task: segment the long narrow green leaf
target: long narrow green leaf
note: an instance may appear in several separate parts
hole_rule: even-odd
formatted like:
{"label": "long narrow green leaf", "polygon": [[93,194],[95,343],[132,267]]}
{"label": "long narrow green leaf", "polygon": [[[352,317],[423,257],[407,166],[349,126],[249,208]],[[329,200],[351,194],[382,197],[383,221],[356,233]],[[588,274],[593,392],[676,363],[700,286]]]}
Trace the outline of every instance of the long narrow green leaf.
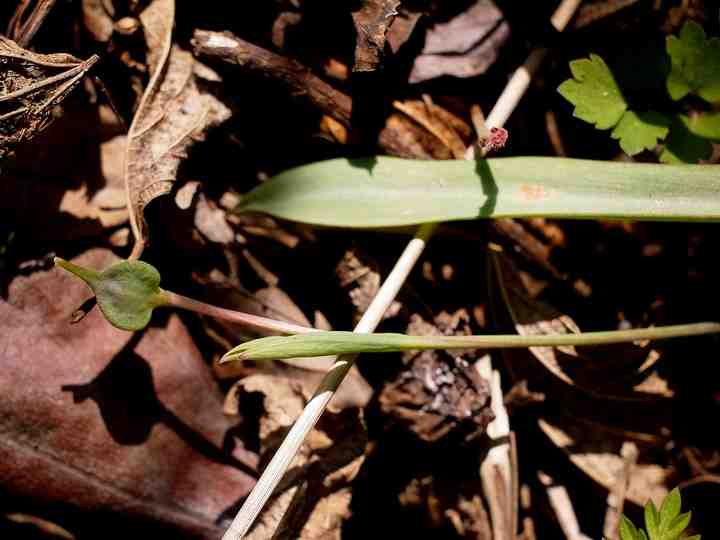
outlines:
{"label": "long narrow green leaf", "polygon": [[485,218],[541,216],[563,218],[606,218],[656,220],[720,221],[720,166],[639,164],[540,157],[499,158],[477,161],[427,161],[377,157],[362,160],[337,159],[306,165],[283,172],[248,193],[238,207],[237,211],[256,211],[295,221],[319,225],[360,228],[401,226],[431,222]]}
{"label": "long narrow green leaf", "polygon": [[342,331],[316,332],[287,336],[272,336],[249,341],[234,348],[223,357],[222,362],[237,360],[275,360],[299,357],[306,357],[373,352],[375,353],[414,350],[470,348],[521,348],[537,346],[599,345],[634,341],[644,339],[662,339],[714,333],[720,333],[720,323],[714,322],[700,323],[628,330],[555,335],[523,335],[445,336],[414,336],[394,333],[362,334]]}

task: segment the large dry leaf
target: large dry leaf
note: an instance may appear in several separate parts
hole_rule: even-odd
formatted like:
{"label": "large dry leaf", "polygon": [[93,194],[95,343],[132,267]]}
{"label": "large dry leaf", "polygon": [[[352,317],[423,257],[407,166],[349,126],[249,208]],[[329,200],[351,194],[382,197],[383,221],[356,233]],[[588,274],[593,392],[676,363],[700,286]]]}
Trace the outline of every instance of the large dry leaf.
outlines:
{"label": "large dry leaf", "polygon": [[138,246],[135,251],[136,256],[147,241],[148,232],[143,213],[145,206],[155,198],[170,191],[181,163],[194,143],[203,140],[207,130],[228,118],[230,114],[229,109],[213,96],[200,88],[196,80],[199,70],[209,71],[197,63],[190,53],[172,45],[172,29],[175,5],[174,0],[154,0],[140,16],[147,40],[148,58],[151,77],[129,130],[127,150],[125,179],[132,227]]}
{"label": "large dry leaf", "polygon": [[[224,513],[252,488],[256,455],[238,446],[233,453],[222,450],[238,427],[222,415],[221,398],[208,368],[179,318],[172,314],[166,322],[135,335],[112,328],[96,309],[76,325],[69,325],[69,313],[91,295],[84,283],[57,269],[17,278],[10,284],[8,301],[0,301],[2,367],[0,378],[0,485],[3,492],[13,497],[30,499],[61,508],[69,531],[94,524],[84,537],[114,537],[135,532],[147,537],[160,528],[171,537],[217,538],[222,534]],[[117,259],[108,250],[92,250],[76,260],[78,264],[102,269]],[[110,529],[103,534],[95,528],[100,525]],[[81,522],[72,522],[72,516],[84,516]]]}
{"label": "large dry leaf", "polygon": [[66,54],[39,54],[23,49],[13,41],[0,35],[0,125],[0,159],[15,145],[29,140],[49,126],[53,119],[53,111],[80,82],[91,67],[100,59],[96,55],[83,61]]}
{"label": "large dry leaf", "polygon": [[509,38],[510,32],[509,26],[498,9],[491,0],[479,0],[466,11],[447,21],[438,23],[428,30],[423,51],[415,60],[409,79],[412,84],[446,75],[465,78],[482,74],[495,62],[499,50]]}

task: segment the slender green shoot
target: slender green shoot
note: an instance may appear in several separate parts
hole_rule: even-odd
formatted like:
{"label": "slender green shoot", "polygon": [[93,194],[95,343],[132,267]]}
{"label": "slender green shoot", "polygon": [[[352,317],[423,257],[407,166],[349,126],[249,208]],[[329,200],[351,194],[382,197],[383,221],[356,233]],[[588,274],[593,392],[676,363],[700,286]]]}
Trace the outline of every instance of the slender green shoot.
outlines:
{"label": "slender green shoot", "polygon": [[267,337],[249,341],[234,348],[224,355],[220,362],[240,360],[252,360],[257,361],[342,354],[382,353],[412,350],[447,349],[460,349],[521,348],[546,346],[591,346],[648,340],[652,340],[720,333],[720,322],[703,322],[689,324],[626,330],[592,332],[556,335],[493,335],[471,336],[414,336],[394,333],[362,334],[339,331],[323,332],[301,335]]}

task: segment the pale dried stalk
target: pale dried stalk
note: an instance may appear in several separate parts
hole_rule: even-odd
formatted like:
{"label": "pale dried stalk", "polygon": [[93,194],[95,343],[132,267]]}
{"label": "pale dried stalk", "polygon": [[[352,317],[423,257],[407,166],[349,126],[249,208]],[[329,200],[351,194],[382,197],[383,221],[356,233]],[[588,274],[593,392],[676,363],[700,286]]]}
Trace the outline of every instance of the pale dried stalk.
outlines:
{"label": "pale dried stalk", "polygon": [[[304,440],[313,428],[322,414],[354,362],[355,355],[339,356],[327,373],[309,402],[288,433],[221,540],[241,540],[249,530],[298,452]],[[423,224],[409,243],[356,327],[354,331],[360,333],[371,333],[377,326],[416,263],[423,251],[427,242],[434,232],[436,224]],[[529,80],[524,86],[520,85],[511,92],[505,89],[488,117],[488,126],[501,127],[517,104],[528,86]],[[573,5],[573,13],[580,0],[563,0],[556,13]],[[502,119],[502,122],[491,124],[490,119]],[[544,55],[544,53],[537,61],[538,66]]]}
{"label": "pale dried stalk", "polygon": [[552,477],[539,470],[538,475],[541,482],[546,488],[546,492],[550,505],[554,512],[566,540],[590,540],[592,539],[581,532],[579,524],[571,499],[565,486],[555,483]]}

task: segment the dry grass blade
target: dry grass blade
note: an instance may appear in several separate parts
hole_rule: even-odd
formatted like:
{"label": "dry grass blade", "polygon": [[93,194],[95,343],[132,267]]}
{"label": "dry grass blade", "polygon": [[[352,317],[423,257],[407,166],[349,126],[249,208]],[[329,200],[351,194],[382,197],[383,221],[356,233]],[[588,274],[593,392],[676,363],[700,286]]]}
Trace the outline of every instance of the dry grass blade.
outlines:
{"label": "dry grass blade", "polygon": [[192,144],[203,139],[205,131],[211,126],[219,124],[229,116],[229,110],[217,99],[201,90],[196,81],[196,62],[190,53],[172,45],[171,39],[175,8],[174,0],[155,0],[140,16],[147,38],[148,58],[151,77],[129,130],[126,160],[125,181],[132,228],[136,243],[131,258],[138,258],[148,240],[148,231],[143,212],[147,204],[155,198],[170,191],[181,162]]}
{"label": "dry grass blade", "polygon": [[96,55],[84,61],[67,54],[38,54],[24,49],[13,41],[0,35],[0,62],[3,66],[0,76],[0,159],[14,146],[31,139],[48,127],[53,119],[52,112],[80,82],[92,66],[99,60]]}

